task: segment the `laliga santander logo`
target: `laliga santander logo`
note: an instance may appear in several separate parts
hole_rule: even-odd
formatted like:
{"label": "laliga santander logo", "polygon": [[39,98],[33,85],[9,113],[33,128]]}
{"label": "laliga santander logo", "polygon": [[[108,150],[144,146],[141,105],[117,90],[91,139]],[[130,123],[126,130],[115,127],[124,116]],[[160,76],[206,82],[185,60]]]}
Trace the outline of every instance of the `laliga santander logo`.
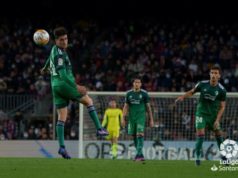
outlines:
{"label": "laliga santander logo", "polygon": [[238,146],[236,142],[237,141],[227,139],[222,143],[221,143],[220,147],[220,151],[221,155],[225,156],[227,159],[236,158],[238,151]]}

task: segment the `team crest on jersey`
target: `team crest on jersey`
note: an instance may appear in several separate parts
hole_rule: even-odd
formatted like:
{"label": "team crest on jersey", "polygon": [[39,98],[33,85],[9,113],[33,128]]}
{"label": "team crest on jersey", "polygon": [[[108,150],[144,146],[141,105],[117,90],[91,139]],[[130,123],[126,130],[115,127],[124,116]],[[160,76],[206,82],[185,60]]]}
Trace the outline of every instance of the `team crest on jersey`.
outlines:
{"label": "team crest on jersey", "polygon": [[132,99],[132,95],[130,95],[129,98]]}
{"label": "team crest on jersey", "polygon": [[208,89],[204,89],[204,92],[208,91],[206,90]]}
{"label": "team crest on jersey", "polygon": [[142,97],[141,93],[139,96],[140,100]]}
{"label": "team crest on jersey", "polygon": [[63,54],[62,50],[58,48],[58,52],[60,55]]}
{"label": "team crest on jersey", "polygon": [[219,92],[217,91],[215,91],[215,95],[217,96]]}
{"label": "team crest on jersey", "polygon": [[63,65],[63,60],[64,59],[60,58],[58,60],[58,65]]}

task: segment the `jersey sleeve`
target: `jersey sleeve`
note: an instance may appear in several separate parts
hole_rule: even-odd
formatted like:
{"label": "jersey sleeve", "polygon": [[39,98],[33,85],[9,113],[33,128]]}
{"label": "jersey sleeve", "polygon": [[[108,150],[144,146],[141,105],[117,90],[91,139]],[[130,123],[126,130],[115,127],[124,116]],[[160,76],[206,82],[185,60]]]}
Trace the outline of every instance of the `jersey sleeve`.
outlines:
{"label": "jersey sleeve", "polygon": [[225,101],[226,99],[226,93],[227,93],[224,89],[221,93],[220,99],[221,101]]}
{"label": "jersey sleeve", "polygon": [[201,82],[199,82],[195,85],[194,89],[195,89],[194,93],[201,91]]}
{"label": "jersey sleeve", "polygon": [[127,91],[125,98],[125,103],[129,104],[128,92]]}

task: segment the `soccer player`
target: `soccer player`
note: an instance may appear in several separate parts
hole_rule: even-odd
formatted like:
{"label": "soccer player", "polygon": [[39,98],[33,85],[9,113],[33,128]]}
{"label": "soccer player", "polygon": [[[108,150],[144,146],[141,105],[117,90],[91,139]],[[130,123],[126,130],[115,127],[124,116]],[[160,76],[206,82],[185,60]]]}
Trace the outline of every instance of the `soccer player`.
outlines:
{"label": "soccer player", "polygon": [[134,160],[137,161],[144,161],[144,158],[142,150],[143,148],[145,123],[146,117],[146,112],[148,112],[150,121],[150,127],[154,127],[154,121],[152,112],[150,104],[150,99],[148,94],[146,90],[141,89],[142,83],[140,77],[135,77],[133,80],[133,88],[126,93],[125,102],[123,109],[123,111],[122,126],[125,127],[125,117],[128,117],[128,135],[132,135],[136,149],[137,152]]}
{"label": "soccer player", "polygon": [[111,100],[109,103],[109,108],[107,108],[104,114],[104,116],[102,124],[103,127],[106,127],[109,134],[107,137],[107,139],[111,141],[111,148],[112,158],[115,159],[117,158],[117,147],[118,139],[120,131],[120,125],[122,117],[122,110],[119,108],[117,108],[117,104],[115,100]]}
{"label": "soccer player", "polygon": [[49,65],[51,76],[51,82],[53,97],[54,104],[56,105],[58,115],[58,119],[56,127],[56,131],[59,144],[59,148],[58,152],[62,157],[66,159],[70,159],[70,157],[66,150],[64,142],[64,127],[67,117],[67,107],[70,100],[74,100],[79,102],[83,104],[87,107],[89,114],[95,125],[97,129],[97,136],[104,136],[108,135],[107,131],[101,126],[100,122],[91,98],[87,95],[87,91],[85,87],[77,85],[74,78],[72,71],[72,66],[68,54],[67,55],[68,39],[67,30],[63,27],[59,27],[54,29],[53,34],[54,32],[55,45],[52,47],[50,55],[45,65],[42,70],[42,72],[46,70]]}
{"label": "soccer player", "polygon": [[182,101],[186,98],[191,97],[195,92],[200,92],[200,96],[195,115],[196,117],[195,128],[196,126],[196,134],[197,138],[196,141],[195,150],[196,158],[195,163],[198,167],[201,163],[200,158],[202,149],[202,145],[204,140],[205,131],[205,127],[207,127],[215,133],[217,144],[220,150],[220,145],[223,141],[222,130],[221,132],[220,123],[223,113],[225,109],[226,99],[226,89],[219,82],[221,75],[221,71],[220,67],[215,65],[216,66],[211,67],[210,72],[210,80],[202,81],[198,82],[193,89],[189,90],[183,95],[177,98],[176,101]]}

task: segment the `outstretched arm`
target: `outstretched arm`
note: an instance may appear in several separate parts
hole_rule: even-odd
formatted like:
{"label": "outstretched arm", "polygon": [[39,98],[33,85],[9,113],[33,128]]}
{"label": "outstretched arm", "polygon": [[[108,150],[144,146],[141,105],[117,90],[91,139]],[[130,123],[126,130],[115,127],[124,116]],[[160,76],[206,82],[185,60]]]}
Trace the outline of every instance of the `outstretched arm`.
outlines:
{"label": "outstretched arm", "polygon": [[176,102],[182,101],[186,98],[191,97],[195,92],[195,88],[192,89],[188,91],[183,95],[178,97],[175,101]]}

